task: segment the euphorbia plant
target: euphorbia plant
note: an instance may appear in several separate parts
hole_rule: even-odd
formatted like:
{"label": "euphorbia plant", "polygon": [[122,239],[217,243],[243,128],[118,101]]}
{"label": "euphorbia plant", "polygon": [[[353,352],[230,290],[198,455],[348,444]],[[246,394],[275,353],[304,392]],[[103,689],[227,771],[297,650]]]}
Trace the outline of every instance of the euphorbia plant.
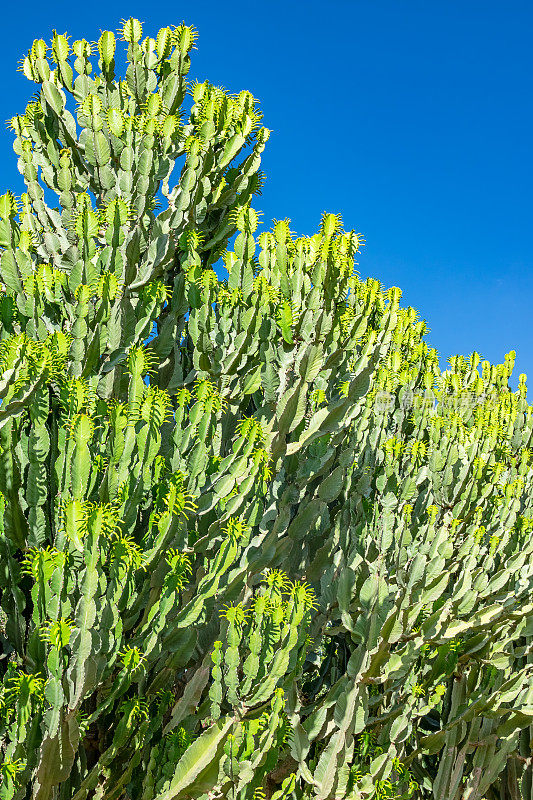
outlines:
{"label": "euphorbia plant", "polygon": [[269,135],[251,93],[230,94],[209,84],[187,82],[195,31],[183,24],[143,39],[141,23],[130,18],[120,30],[127,47],[126,79],[115,78],[115,35],[104,31],[96,46],[54,33],[51,43],[35,41],[21,67],[39,93],[11,123],[26,193],[0,197],[0,598],[0,797],[42,800],[216,798],[434,798],[440,800],[532,798],[530,728],[532,710],[531,645],[533,628],[531,413],[522,376],[517,391],[509,389],[514,354],[498,366],[457,355],[443,373],[415,310],[400,308],[401,290],[362,280],[353,269],[361,235],[343,230],[339,216],[326,213],[315,236],[296,238],[284,220],[257,236],[258,216],[251,203],[261,187],[260,157]]}

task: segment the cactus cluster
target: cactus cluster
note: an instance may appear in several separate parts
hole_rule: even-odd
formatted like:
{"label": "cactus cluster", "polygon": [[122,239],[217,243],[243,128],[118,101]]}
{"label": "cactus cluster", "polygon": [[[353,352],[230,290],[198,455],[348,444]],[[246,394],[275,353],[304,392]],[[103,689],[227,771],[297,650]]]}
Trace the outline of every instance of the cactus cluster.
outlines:
{"label": "cactus cluster", "polygon": [[257,236],[258,213],[251,204],[261,187],[260,157],[268,138],[255,98],[186,80],[197,32],[183,24],[144,38],[140,21],[128,19],[119,32],[127,47],[125,80],[115,77],[116,36],[106,30],[95,43],[59,35],[35,41],[20,67],[38,90],[24,112],[10,121],[26,193],[0,196],[0,800],[263,800],[380,800],[532,800],[533,666],[533,420],[523,375],[515,392],[509,386],[514,353],[500,365],[456,355],[443,372],[415,309],[400,307],[401,291],[360,277],[353,262],[364,241],[335,214],[325,214],[316,235],[297,238],[284,219]]}

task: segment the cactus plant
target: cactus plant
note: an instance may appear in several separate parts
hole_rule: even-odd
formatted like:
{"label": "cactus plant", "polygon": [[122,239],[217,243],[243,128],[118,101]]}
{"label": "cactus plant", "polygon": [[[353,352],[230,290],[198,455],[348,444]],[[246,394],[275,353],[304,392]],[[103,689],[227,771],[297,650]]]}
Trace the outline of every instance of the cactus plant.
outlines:
{"label": "cactus plant", "polygon": [[401,291],[358,276],[353,262],[364,241],[335,214],[324,214],[316,235],[296,238],[285,219],[258,235],[258,213],[252,204],[261,187],[260,158],[269,136],[253,96],[187,80],[197,31],[183,24],[144,38],[141,22],[129,18],[119,32],[127,47],[125,79],[116,76],[116,36],[106,30],[95,44],[54,33],[51,42],[35,41],[20,66],[39,92],[10,124],[26,193],[0,196],[0,799],[107,800],[421,798],[440,800],[532,800],[533,472],[530,464],[533,421],[523,375],[515,392],[509,387],[514,352],[501,364],[455,356],[443,372],[415,309],[400,307]]}

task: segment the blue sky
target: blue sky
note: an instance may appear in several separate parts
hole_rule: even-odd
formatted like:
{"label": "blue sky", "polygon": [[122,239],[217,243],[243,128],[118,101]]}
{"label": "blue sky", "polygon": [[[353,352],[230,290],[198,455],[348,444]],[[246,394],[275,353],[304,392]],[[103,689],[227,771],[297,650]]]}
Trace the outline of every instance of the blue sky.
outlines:
{"label": "blue sky", "polygon": [[[34,88],[16,69],[17,60],[37,36],[49,39],[53,28],[77,38],[97,39],[101,29],[116,29],[122,17],[135,16],[145,23],[145,33],[155,34],[161,26],[185,21],[198,27],[200,36],[189,76],[221,85],[233,92],[246,88],[261,100],[265,123],[273,132],[264,156],[265,188],[256,202],[265,223],[289,216],[297,233],[313,234],[324,210],[342,214],[346,227],[363,232],[368,242],[359,259],[359,273],[402,288],[404,303],[415,306],[430,327],[429,341],[443,357],[478,350],[483,357],[498,363],[511,348],[517,351],[515,376],[526,371],[533,385],[533,329],[530,310],[533,292],[532,178],[533,69],[532,56],[533,4],[528,0],[348,0],[264,2],[197,0],[186,2],[142,2],[42,3],[33,0],[4,7],[0,63],[3,75],[2,100],[4,120],[23,109]],[[21,189],[9,132],[0,130],[0,191]]]}

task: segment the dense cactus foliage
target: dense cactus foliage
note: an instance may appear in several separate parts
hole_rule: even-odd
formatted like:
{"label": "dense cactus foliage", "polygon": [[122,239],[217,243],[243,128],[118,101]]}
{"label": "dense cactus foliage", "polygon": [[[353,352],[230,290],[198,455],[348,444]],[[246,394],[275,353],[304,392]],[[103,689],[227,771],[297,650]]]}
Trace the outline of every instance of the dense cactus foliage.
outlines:
{"label": "dense cactus foliage", "polygon": [[196,32],[183,24],[143,39],[141,23],[130,18],[120,32],[128,47],[125,80],[115,78],[115,35],[104,31],[96,45],[54,34],[51,44],[36,40],[21,67],[39,90],[23,114],[10,120],[26,194],[0,197],[0,601],[0,797],[44,800],[305,799],[433,798],[437,800],[532,800],[533,602],[533,475],[530,462],[533,421],[522,376],[516,392],[509,387],[513,353],[500,366],[455,356],[441,372],[436,352],[424,342],[425,326],[412,308],[400,308],[400,290],[360,279],[353,266],[362,237],[342,229],[340,217],[327,213],[316,236],[295,238],[285,220],[257,236],[258,215],[250,203],[261,188],[260,157],[268,136],[253,96],[186,81]]}

